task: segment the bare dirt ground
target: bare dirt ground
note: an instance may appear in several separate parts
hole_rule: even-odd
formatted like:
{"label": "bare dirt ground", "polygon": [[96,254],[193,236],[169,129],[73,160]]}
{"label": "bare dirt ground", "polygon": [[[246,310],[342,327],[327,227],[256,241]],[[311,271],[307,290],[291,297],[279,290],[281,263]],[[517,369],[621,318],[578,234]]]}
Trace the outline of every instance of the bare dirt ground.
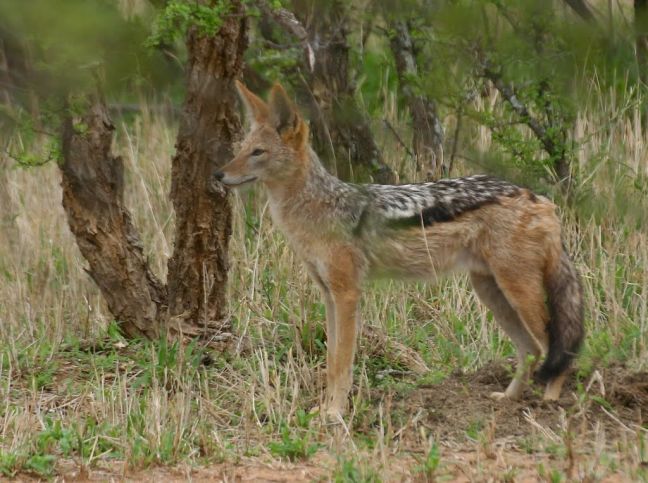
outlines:
{"label": "bare dirt ground", "polygon": [[527,390],[523,398],[517,401],[494,402],[488,397],[490,393],[504,389],[511,379],[510,369],[500,363],[492,363],[472,374],[455,374],[440,384],[422,388],[402,403],[414,408],[425,408],[427,421],[439,439],[455,438],[465,433],[478,415],[488,416],[493,428],[492,438],[515,438],[527,436],[530,432],[527,423],[533,421],[544,428],[558,428],[565,419],[571,424],[595,421],[603,425],[606,430],[615,435],[630,425],[636,430],[636,425],[641,424],[648,410],[648,372],[633,373],[620,366],[613,366],[596,373],[587,381],[590,386],[588,392],[600,402],[607,401],[613,410],[606,411],[605,404],[589,404],[585,407],[578,407],[574,400],[576,389],[573,376],[563,389],[561,401],[555,402],[542,401],[540,393]]}
{"label": "bare dirt ground", "polygon": [[[622,450],[617,453],[618,460],[600,472],[603,455],[607,451],[627,445],[629,439],[648,434],[645,419],[648,408],[648,372],[632,372],[619,365],[595,372],[578,391],[574,381],[566,387],[559,403],[545,403],[529,389],[521,401],[494,402],[487,396],[493,391],[502,389],[511,377],[505,364],[492,363],[471,374],[455,373],[441,383],[413,389],[406,394],[388,394],[376,388],[370,396],[392,414],[406,415],[407,423],[392,437],[399,440],[397,453],[391,448],[376,462],[377,476],[384,481],[428,481],[416,469],[425,453],[419,438],[421,431],[431,435],[439,443],[441,464],[435,475],[439,481],[555,481],[550,472],[551,468],[559,468],[570,480],[616,482],[630,481],[631,466],[648,476],[648,462],[640,455],[636,462]],[[91,468],[82,468],[73,460],[58,461],[56,481],[165,481],[287,482],[328,481],[334,477],[336,460],[327,450],[321,450],[307,461],[292,463],[265,457],[247,458],[206,467],[164,466],[133,470],[120,462],[100,461]],[[39,478],[20,473],[14,481],[35,481]],[[564,450],[552,451],[552,444]]]}

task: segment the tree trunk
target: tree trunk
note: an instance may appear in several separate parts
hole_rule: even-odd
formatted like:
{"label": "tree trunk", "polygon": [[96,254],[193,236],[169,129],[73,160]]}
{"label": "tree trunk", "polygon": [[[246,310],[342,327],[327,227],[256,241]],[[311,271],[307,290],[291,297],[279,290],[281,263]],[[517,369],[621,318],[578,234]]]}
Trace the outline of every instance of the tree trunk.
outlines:
{"label": "tree trunk", "polygon": [[[0,105],[3,105],[5,109],[11,110],[12,106],[12,101],[10,91],[11,83],[9,66],[4,39],[0,35]],[[2,123],[2,119],[0,117],[0,123]]]}
{"label": "tree trunk", "polygon": [[169,330],[172,334],[210,339],[226,337],[230,331],[230,323],[226,315],[227,250],[231,231],[231,211],[226,189],[212,184],[212,173],[233,158],[232,145],[240,130],[240,122],[237,114],[233,82],[241,73],[244,52],[247,46],[246,22],[243,8],[240,2],[233,2],[233,10],[224,21],[217,35],[210,37],[201,35],[196,28],[190,30],[186,42],[189,55],[187,70],[187,92],[176,145],[177,150],[172,162],[172,180],[171,195],[176,217],[176,231],[174,251],[168,265]]}
{"label": "tree trunk", "polygon": [[99,287],[111,312],[126,335],[132,337],[139,336],[154,337],[159,334],[159,326],[166,314],[166,289],[150,270],[143,253],[139,237],[124,203],[123,191],[124,169],[121,158],[113,156],[110,151],[113,129],[103,101],[96,101],[75,128],[73,119],[65,118],[63,130],[63,162],[61,166],[63,194],[63,206],[66,211],[70,228],[76,238],[80,251],[89,264],[88,273]]}
{"label": "tree trunk", "polygon": [[418,71],[415,53],[415,47],[410,32],[410,27],[405,21],[397,20],[392,23],[393,35],[390,40],[390,45],[395,61],[401,94],[408,104],[412,121],[413,139],[413,150],[416,157],[417,169],[426,169],[426,176],[428,180],[438,179],[443,173],[443,126],[437,114],[436,104],[425,96],[418,94],[416,88],[411,79],[417,76]]}
{"label": "tree trunk", "polygon": [[[16,108],[20,106],[27,110],[33,109],[36,95],[36,76],[31,61],[28,42],[18,38],[0,24],[0,104],[2,104],[6,114],[16,115]],[[32,118],[34,125],[39,125],[40,119]],[[0,123],[3,115],[0,111]]]}
{"label": "tree trunk", "polygon": [[297,85],[297,94],[309,110],[314,147],[342,179],[352,179],[355,169],[367,171],[377,183],[393,183],[396,179],[395,173],[385,164],[371,131],[369,122],[354,97],[354,88],[349,72],[348,18],[346,4],[340,1],[326,2],[295,1],[297,16],[308,31],[308,42],[313,50],[314,65],[312,71],[305,61],[302,71],[307,85]]}
{"label": "tree trunk", "polygon": [[648,85],[648,0],[634,0],[634,21],[636,41],[636,55],[639,73],[640,78],[644,85]]}

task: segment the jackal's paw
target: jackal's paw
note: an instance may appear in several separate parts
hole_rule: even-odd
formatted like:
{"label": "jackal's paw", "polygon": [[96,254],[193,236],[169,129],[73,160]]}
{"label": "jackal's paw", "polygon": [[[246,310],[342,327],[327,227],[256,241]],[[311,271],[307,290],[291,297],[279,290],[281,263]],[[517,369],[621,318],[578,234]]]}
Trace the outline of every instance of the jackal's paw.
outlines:
{"label": "jackal's paw", "polygon": [[497,401],[506,400],[518,400],[521,396],[521,391],[519,387],[515,387],[511,388],[509,387],[506,391],[502,392],[493,392],[490,394],[490,398]]}
{"label": "jackal's paw", "polygon": [[328,424],[338,424],[343,421],[343,412],[339,408],[316,405],[309,412],[309,414],[314,415],[318,415]]}
{"label": "jackal's paw", "polygon": [[554,402],[559,401],[560,397],[560,396],[559,392],[558,394],[548,391],[546,391],[542,399],[546,402]]}
{"label": "jackal's paw", "polygon": [[505,392],[493,392],[489,394],[490,399],[497,401],[500,401],[509,397],[507,395]]}

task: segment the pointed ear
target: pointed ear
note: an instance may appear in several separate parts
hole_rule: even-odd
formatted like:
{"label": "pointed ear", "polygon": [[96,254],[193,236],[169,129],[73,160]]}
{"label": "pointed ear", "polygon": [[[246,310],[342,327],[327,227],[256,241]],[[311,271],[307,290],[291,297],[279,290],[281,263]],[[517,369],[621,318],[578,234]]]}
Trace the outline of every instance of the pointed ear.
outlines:
{"label": "pointed ear", "polygon": [[275,83],[270,93],[269,103],[270,107],[270,119],[271,123],[281,135],[297,128],[301,119],[298,113],[283,87],[279,84]]}
{"label": "pointed ear", "polygon": [[269,116],[269,110],[268,106],[264,101],[247,89],[243,83],[237,80],[235,82],[240,99],[245,107],[246,117],[251,124],[260,123],[268,120]]}
{"label": "pointed ear", "polygon": [[270,122],[277,131],[285,143],[289,144],[298,151],[305,152],[308,141],[309,131],[307,124],[302,119],[298,111],[289,97],[281,85],[276,83],[271,90],[269,103],[270,109]]}

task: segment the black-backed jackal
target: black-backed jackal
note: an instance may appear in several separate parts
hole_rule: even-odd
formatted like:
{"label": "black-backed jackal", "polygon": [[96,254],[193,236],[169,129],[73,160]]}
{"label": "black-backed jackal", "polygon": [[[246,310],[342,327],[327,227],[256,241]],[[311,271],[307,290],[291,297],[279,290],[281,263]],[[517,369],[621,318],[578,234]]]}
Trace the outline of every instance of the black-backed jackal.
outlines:
{"label": "black-backed jackal", "polygon": [[512,340],[518,351],[518,369],[506,390],[492,395],[495,399],[519,397],[535,365],[528,362],[545,355],[545,361],[535,376],[546,384],[544,399],[559,398],[565,374],[583,339],[583,303],[580,279],[562,244],[560,224],[551,201],[512,184],[482,175],[400,186],[347,184],[327,172],[310,146],[308,127],[281,86],[274,85],[267,104],[238,82],[238,89],[250,120],[250,129],[236,157],[215,175],[224,185],[235,186],[257,181],[266,187],[272,219],[305,263],[308,272],[321,291],[326,308],[327,328],[327,384],[326,411],[329,416],[338,416],[344,412],[352,382],[352,365],[359,326],[359,302],[364,278],[384,276],[422,280],[434,279],[440,273],[458,269],[467,271],[477,294]]}

